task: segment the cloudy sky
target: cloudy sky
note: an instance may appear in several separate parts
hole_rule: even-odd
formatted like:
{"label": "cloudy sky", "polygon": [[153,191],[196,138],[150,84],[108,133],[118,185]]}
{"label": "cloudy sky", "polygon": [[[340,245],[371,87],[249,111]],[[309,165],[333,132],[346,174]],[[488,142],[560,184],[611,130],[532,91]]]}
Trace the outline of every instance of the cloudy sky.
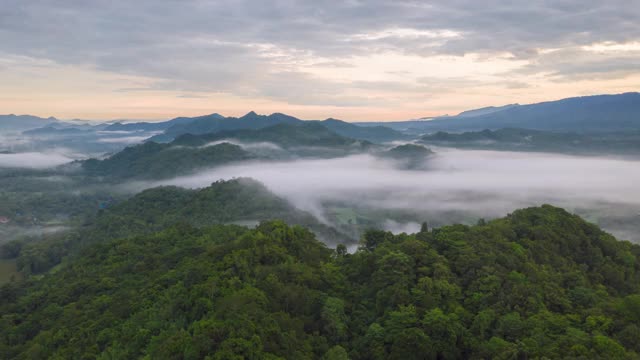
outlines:
{"label": "cloudy sky", "polygon": [[287,1],[197,0],[2,0],[0,16],[0,113],[23,113],[64,118],[106,119],[113,118],[162,119],[180,115],[198,115],[215,112],[236,117],[252,110],[262,113],[283,112],[307,119],[334,117],[350,120],[395,120],[456,113],[470,108],[511,103],[529,103],[572,96],[637,91],[640,83],[640,0],[561,0],[495,1],[456,0],[436,1],[375,0],[291,0]]}

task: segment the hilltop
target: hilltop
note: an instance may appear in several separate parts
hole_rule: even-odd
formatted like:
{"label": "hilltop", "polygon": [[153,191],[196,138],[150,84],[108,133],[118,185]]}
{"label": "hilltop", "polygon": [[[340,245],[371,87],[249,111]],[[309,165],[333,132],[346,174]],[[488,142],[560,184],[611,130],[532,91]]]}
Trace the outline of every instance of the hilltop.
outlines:
{"label": "hilltop", "polygon": [[563,210],[549,206],[519,210],[507,217],[474,226],[454,225],[408,235],[374,231],[366,233],[358,250],[350,255],[343,245],[331,250],[306,229],[276,221],[264,222],[254,229],[222,224],[200,229],[181,223],[156,233],[118,238],[92,245],[56,271],[30,281],[9,284],[0,289],[0,312],[5,316],[0,325],[0,350],[5,358],[163,357],[194,358],[375,359],[536,358],[636,358],[638,350],[638,308],[640,304],[640,247],[618,240]]}

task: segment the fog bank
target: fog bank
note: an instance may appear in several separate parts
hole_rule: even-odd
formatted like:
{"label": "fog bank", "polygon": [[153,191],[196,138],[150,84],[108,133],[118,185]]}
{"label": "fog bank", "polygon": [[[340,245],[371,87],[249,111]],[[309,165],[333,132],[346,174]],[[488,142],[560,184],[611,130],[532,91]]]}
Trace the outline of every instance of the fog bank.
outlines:
{"label": "fog bank", "polygon": [[[370,155],[357,155],[334,159],[302,160],[264,163],[244,163],[207,170],[191,175],[154,183],[148,186],[175,185],[192,188],[205,187],[217,180],[238,177],[251,177],[263,183],[276,194],[287,199],[296,206],[314,214],[326,222],[323,204],[329,202],[345,202],[378,209],[404,209],[426,214],[448,211],[461,211],[477,217],[491,218],[504,215],[518,208],[548,203],[570,209],[583,208],[595,209],[612,203],[624,205],[636,216],[640,210],[640,192],[636,189],[640,181],[640,162],[607,158],[579,157],[551,154],[456,150],[440,150],[437,155],[428,159],[425,170],[402,170],[388,160],[382,160]],[[396,228],[398,224],[387,223],[385,227]]]}
{"label": "fog bank", "polygon": [[26,152],[22,153],[14,153],[0,154],[0,168],[22,168],[41,169],[55,167],[75,160],[71,157],[62,153],[50,152],[52,153],[36,152]]}

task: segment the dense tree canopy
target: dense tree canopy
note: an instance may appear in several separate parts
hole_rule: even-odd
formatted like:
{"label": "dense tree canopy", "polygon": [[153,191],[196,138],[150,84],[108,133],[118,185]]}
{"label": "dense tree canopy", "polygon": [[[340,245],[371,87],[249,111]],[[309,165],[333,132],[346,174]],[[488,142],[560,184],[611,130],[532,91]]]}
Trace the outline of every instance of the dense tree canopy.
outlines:
{"label": "dense tree canopy", "polygon": [[439,359],[594,358],[609,359],[638,358],[640,329],[640,246],[618,241],[585,221],[558,208],[547,206],[516,211],[507,217],[474,226],[453,225],[409,235],[370,230],[364,237],[358,251],[349,255],[343,245],[331,251],[309,231],[277,221],[265,222],[253,230],[229,224],[205,228],[177,225],[157,233],[105,241],[89,247],[64,266],[42,277],[3,286],[0,296],[0,356],[4,358],[71,358],[128,359],[132,358],[291,359]]}
{"label": "dense tree canopy", "polygon": [[25,238],[0,245],[0,256],[18,258],[18,267],[25,273],[41,273],[60,263],[65,256],[83,246],[111,239],[152,233],[178,223],[183,223],[198,227],[221,223],[256,224],[261,220],[280,219],[310,228],[324,240],[335,243],[339,239],[346,240],[350,239],[334,229],[319,222],[315,217],[296,208],[272,193],[260,183],[246,177],[227,181],[219,181],[203,189],[191,190],[175,187],[160,187],[146,190],[125,201],[111,204],[107,208],[99,210],[95,215],[88,216],[82,226],[63,234],[46,236],[42,239]]}
{"label": "dense tree canopy", "polygon": [[254,157],[239,146],[227,143],[223,143],[212,146],[200,147],[188,147],[174,146],[170,144],[159,144],[151,141],[140,145],[129,147],[104,160],[92,159],[83,162],[82,166],[88,174],[95,176],[101,176],[118,179],[129,178],[138,178],[155,179],[173,177],[177,174],[188,173],[200,168],[220,165],[235,161],[246,160]]}

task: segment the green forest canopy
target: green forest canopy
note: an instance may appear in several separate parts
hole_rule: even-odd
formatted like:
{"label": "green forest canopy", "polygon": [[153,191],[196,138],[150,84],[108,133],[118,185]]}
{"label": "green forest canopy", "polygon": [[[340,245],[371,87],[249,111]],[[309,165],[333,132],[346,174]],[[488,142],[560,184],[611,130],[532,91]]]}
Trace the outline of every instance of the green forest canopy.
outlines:
{"label": "green forest canopy", "polygon": [[610,359],[637,358],[640,347],[640,246],[618,240],[567,211],[547,205],[516,211],[507,217],[474,226],[454,225],[410,235],[371,230],[364,237],[358,251],[349,255],[343,245],[330,250],[307,230],[277,221],[264,222],[254,230],[228,224],[199,229],[186,225],[177,225],[157,233],[122,238],[92,245],[62,269],[5,286],[0,291],[0,356],[4,358],[117,359],[145,358],[228,359],[428,359],[593,358]]}

